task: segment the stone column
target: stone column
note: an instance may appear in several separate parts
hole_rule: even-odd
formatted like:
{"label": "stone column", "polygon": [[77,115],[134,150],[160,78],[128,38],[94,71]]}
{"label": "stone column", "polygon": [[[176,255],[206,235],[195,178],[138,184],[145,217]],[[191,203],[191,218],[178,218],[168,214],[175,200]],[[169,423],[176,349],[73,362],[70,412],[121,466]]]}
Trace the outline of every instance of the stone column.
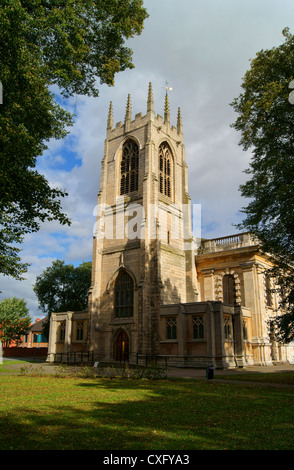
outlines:
{"label": "stone column", "polygon": [[227,366],[227,363],[225,359],[224,340],[224,331],[223,308],[223,304],[220,302],[213,302],[212,304],[214,312],[214,316],[215,338],[215,359],[216,367],[223,368]]}
{"label": "stone column", "polygon": [[[214,367],[216,366],[215,359],[215,334],[214,315],[214,311],[211,303],[210,302],[206,302],[205,322],[206,330],[207,352],[207,359]],[[209,365],[211,364],[206,364]]]}
{"label": "stone column", "polygon": [[57,321],[56,316],[53,312],[50,318],[50,332],[49,336],[48,353],[46,361],[49,362],[54,362],[54,356],[56,352],[56,341],[57,325]]}
{"label": "stone column", "polygon": [[243,322],[242,307],[240,306],[235,306],[234,309],[234,314],[233,318],[234,324],[234,331],[233,329],[234,337],[235,360],[238,367],[243,367],[245,364],[244,353],[244,349],[243,326]]}
{"label": "stone column", "polygon": [[271,344],[269,334],[269,326],[267,323],[267,311],[265,299],[265,282],[264,275],[265,267],[261,265],[257,264],[256,268],[257,286],[257,291],[256,291],[259,304],[258,303],[259,312],[258,310],[259,326],[259,336],[262,347],[261,349],[262,353],[261,359],[261,363],[265,365],[272,365],[271,348]]}
{"label": "stone column", "polygon": [[65,353],[70,352],[71,348],[72,334],[72,320],[73,312],[67,312],[66,321],[65,335],[64,350]]}
{"label": "stone column", "polygon": [[258,287],[258,277],[257,266],[255,262],[249,262],[241,265],[243,273],[244,284],[245,304],[246,307],[251,309],[252,315],[252,346],[254,361],[255,364],[264,364],[264,355],[262,333],[262,329],[261,308],[259,295],[260,293]]}
{"label": "stone column", "polygon": [[180,305],[178,312],[178,355],[183,356],[187,355],[186,354],[186,316],[184,307]]}

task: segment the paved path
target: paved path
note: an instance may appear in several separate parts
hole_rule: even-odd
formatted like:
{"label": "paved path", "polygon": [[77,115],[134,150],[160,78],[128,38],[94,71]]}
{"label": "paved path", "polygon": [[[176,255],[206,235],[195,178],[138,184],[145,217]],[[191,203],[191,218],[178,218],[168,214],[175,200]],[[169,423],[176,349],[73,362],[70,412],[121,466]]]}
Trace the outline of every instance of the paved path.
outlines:
{"label": "paved path", "polygon": [[[245,368],[231,369],[218,369],[214,371],[214,378],[221,381],[221,377],[225,375],[227,376],[239,374],[261,373],[284,372],[294,371],[294,364],[283,364],[285,365],[262,366],[254,366]],[[19,371],[23,367],[27,366],[30,368],[42,369],[42,372],[50,374],[55,374],[58,369],[58,364],[51,364],[44,362],[34,362],[26,361],[26,358],[3,358],[3,365],[7,368],[16,372]],[[206,379],[206,369],[190,368],[168,368],[167,377],[172,378],[202,379]],[[16,360],[22,360],[23,362],[12,363]]]}
{"label": "paved path", "polygon": [[[269,378],[266,382],[260,381],[250,381],[250,374],[258,374],[280,372],[294,372],[294,364],[284,364],[286,365],[266,366],[254,366],[245,368],[216,370],[214,374],[214,379],[207,382],[211,382],[226,383],[231,380],[228,377],[236,375],[247,375],[246,380],[242,380],[234,379],[230,381],[234,383],[264,386],[291,388],[294,390],[294,385],[290,384],[283,384],[271,382]],[[178,368],[173,368],[168,371],[167,378],[180,378],[200,380],[207,380],[206,374],[206,370],[202,369],[190,369],[186,368],[182,369]],[[221,378],[226,375],[225,379]]]}
{"label": "paved path", "polygon": [[[294,373],[294,364],[283,364],[285,365],[262,366],[253,366],[245,368],[231,369],[218,369],[214,371],[214,375],[218,377],[230,375],[234,375],[256,373],[286,372],[293,371]],[[206,378],[206,369],[188,368],[173,368],[168,371],[168,377],[189,378]]]}

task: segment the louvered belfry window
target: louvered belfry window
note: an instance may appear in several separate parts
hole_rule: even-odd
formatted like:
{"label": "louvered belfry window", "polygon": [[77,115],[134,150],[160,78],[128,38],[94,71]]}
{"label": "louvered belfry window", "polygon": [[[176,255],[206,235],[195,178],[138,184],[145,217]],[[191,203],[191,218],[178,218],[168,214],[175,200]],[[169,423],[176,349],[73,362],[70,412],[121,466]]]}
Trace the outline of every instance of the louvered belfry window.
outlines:
{"label": "louvered belfry window", "polygon": [[138,146],[135,141],[131,140],[127,140],[123,146],[123,151],[121,163],[121,176],[120,195],[127,194],[138,190],[139,163],[139,150]]}
{"label": "louvered belfry window", "polygon": [[161,193],[171,198],[171,194],[172,190],[171,186],[172,176],[172,154],[169,145],[165,142],[160,145],[159,150],[159,188]]}

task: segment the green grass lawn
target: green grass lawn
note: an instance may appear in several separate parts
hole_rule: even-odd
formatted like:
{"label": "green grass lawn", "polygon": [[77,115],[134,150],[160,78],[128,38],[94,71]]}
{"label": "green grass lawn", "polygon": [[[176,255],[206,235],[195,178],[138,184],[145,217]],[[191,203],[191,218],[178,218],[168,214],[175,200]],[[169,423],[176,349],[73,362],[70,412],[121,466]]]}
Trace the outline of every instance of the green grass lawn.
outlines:
{"label": "green grass lawn", "polygon": [[294,374],[293,370],[288,372],[275,372],[265,373],[267,372],[260,373],[248,372],[240,374],[222,375],[214,375],[218,378],[233,381],[231,380],[241,381],[265,383],[281,384],[288,385],[294,385]]}
{"label": "green grass lawn", "polygon": [[294,449],[294,389],[285,387],[270,387],[263,385],[249,385],[245,384],[208,382],[199,380],[157,380],[94,379],[74,377],[58,378],[51,376],[23,376],[22,375],[0,375],[0,449],[51,450],[212,450],[271,450]]}
{"label": "green grass lawn", "polygon": [[18,365],[26,366],[29,364],[38,364],[42,365],[43,362],[44,364],[44,359],[40,358],[27,358],[24,360],[20,359],[16,359],[2,360],[2,363],[0,363],[0,375],[3,374],[7,374],[7,372],[11,373],[15,373],[18,374],[20,370],[10,367],[16,364],[20,364]]}

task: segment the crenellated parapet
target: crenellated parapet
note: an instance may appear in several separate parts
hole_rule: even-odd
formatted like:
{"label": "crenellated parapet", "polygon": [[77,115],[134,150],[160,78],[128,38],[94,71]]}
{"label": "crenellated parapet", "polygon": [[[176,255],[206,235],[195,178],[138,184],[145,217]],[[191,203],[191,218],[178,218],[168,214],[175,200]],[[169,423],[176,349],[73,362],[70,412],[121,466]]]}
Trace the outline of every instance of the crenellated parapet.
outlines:
{"label": "crenellated parapet", "polygon": [[151,81],[149,84],[147,102],[147,112],[143,116],[141,112],[135,115],[133,120],[132,116],[131,97],[128,93],[124,121],[119,121],[114,126],[113,113],[113,109],[112,102],[110,102],[109,111],[107,121],[107,139],[109,140],[114,139],[126,134],[146,125],[151,122],[158,132],[164,132],[169,137],[173,139],[178,143],[182,143],[183,139],[183,129],[181,111],[178,107],[177,121],[176,125],[171,125],[170,120],[170,109],[168,95],[166,92],[164,104],[163,116],[159,114],[155,115],[154,108],[154,103],[152,86]]}

